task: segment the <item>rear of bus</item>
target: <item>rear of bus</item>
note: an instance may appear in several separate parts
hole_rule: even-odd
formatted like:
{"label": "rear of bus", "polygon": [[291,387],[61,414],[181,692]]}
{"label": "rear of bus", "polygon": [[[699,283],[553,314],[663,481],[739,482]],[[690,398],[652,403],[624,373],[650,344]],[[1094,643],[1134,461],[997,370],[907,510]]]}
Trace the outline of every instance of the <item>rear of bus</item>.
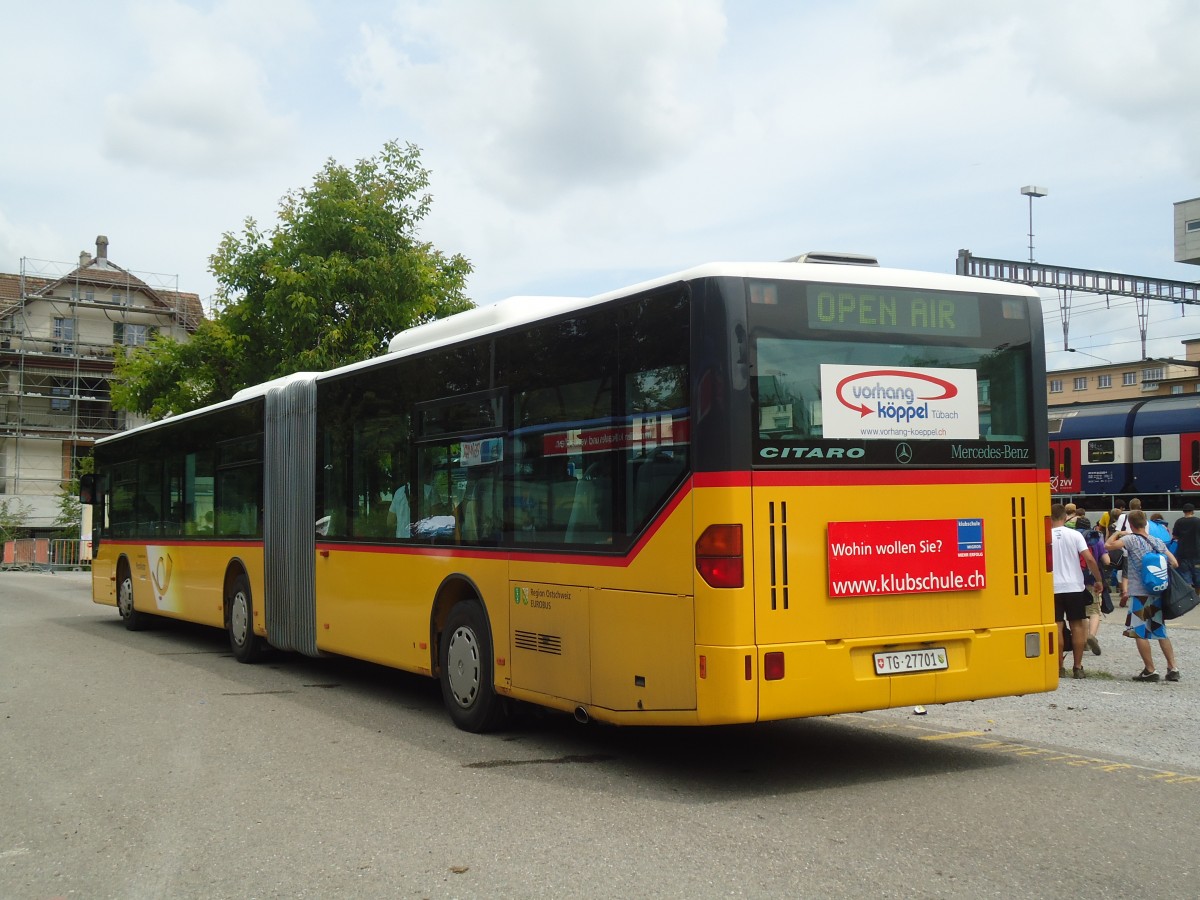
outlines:
{"label": "rear of bus", "polygon": [[[1057,685],[1058,661],[1047,553],[1049,498],[1040,304],[1030,289],[973,279],[857,266],[791,264],[765,267],[760,275],[718,279],[726,310],[735,321],[732,372],[743,369],[749,415],[732,413],[732,427],[747,427],[746,472],[696,472],[698,680],[701,721],[746,719],[753,704],[763,720],[1047,691]],[[738,550],[721,530],[721,511],[742,505],[751,525],[741,536],[742,586],[719,564],[707,575],[704,562],[710,544],[715,559]],[[704,645],[721,633],[747,635],[752,621],[752,646]]]}

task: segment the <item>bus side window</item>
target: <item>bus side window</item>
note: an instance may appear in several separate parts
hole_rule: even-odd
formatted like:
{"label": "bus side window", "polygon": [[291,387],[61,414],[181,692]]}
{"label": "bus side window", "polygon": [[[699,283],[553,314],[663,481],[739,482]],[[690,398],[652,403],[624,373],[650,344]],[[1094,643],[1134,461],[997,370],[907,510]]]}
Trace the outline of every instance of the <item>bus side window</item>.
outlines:
{"label": "bus side window", "polygon": [[409,424],[407,415],[387,415],[376,413],[355,424],[353,431],[352,468],[354,505],[353,512],[352,535],[356,537],[407,539],[411,533],[411,489],[408,484],[408,458]]}
{"label": "bus side window", "polygon": [[213,534],[215,513],[214,506],[214,488],[213,455],[212,450],[205,450],[197,453],[188,453],[184,459],[184,476],[183,493],[184,513],[183,522],[185,534],[203,536]]}
{"label": "bus side window", "polygon": [[633,535],[646,524],[680,482],[688,468],[688,416],[686,394],[686,368],[681,366],[666,366],[626,375],[626,395],[630,422],[630,446],[626,470],[627,534]]}
{"label": "bus side window", "polygon": [[610,544],[613,539],[612,531],[614,499],[609,453],[589,463],[575,487],[575,493],[566,528],[566,541],[572,543]]}
{"label": "bus side window", "polygon": [[218,445],[218,456],[216,476],[216,534],[223,536],[262,537],[262,511],[259,506],[259,499],[262,495],[262,434],[225,441]]}
{"label": "bus side window", "polygon": [[137,496],[135,518],[135,532],[139,537],[156,537],[162,535],[163,525],[163,460],[159,458],[139,460],[137,475]]}
{"label": "bus side window", "polygon": [[136,526],[135,510],[137,479],[135,462],[126,462],[114,466],[112,474],[112,488],[111,501],[108,505],[110,510],[110,536],[125,538],[135,536]]}

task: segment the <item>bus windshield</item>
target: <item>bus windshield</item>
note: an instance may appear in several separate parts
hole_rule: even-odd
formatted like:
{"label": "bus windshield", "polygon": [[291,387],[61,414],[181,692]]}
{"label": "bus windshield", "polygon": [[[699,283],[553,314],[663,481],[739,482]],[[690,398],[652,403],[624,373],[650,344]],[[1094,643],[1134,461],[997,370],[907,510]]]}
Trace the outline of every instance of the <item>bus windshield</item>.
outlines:
{"label": "bus windshield", "polygon": [[1029,308],[1025,298],[863,286],[771,281],[749,283],[756,463],[760,465],[970,466],[979,464],[1024,466],[1035,465]]}

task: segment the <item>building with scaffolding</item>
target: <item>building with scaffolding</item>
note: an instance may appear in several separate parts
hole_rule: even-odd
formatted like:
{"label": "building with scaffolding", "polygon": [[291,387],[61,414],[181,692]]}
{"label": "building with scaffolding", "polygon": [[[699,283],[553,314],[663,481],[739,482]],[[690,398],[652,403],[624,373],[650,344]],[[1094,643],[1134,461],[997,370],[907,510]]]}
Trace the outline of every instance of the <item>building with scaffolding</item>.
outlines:
{"label": "building with scaffolding", "polygon": [[98,235],[95,255],[81,252],[78,264],[22,259],[20,274],[0,274],[0,501],[7,500],[28,511],[27,524],[36,536],[49,536],[59,512],[62,491],[97,439],[142,422],[133,414],[115,411],[110,402],[115,347],[140,347],[156,334],[186,342],[204,317],[199,295],[178,291],[178,277],[126,270],[108,259],[108,239]]}

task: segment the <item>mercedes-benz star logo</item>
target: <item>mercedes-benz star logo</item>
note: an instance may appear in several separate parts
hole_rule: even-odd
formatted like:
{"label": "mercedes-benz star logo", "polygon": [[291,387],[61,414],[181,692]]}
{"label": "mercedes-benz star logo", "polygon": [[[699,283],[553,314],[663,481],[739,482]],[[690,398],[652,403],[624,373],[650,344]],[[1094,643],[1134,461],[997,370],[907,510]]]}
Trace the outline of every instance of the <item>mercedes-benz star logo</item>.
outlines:
{"label": "mercedes-benz star logo", "polygon": [[898,462],[905,464],[911,462],[913,455],[912,449],[909,444],[903,442],[896,446],[895,455]]}

